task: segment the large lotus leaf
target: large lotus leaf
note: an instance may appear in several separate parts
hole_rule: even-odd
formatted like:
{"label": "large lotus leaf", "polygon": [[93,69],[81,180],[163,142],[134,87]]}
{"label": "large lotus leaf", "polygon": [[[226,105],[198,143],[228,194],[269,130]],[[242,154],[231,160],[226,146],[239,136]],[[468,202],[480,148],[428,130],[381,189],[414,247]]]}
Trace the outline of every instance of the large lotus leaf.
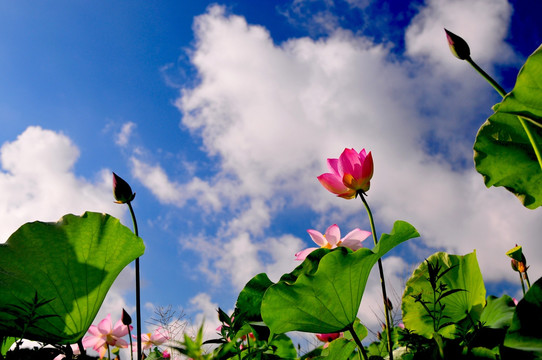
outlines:
{"label": "large lotus leaf", "polygon": [[532,134],[533,139],[537,146],[542,149],[542,88],[542,45],[530,56],[520,71],[513,91],[506,95],[501,103],[497,104],[494,108],[495,113],[482,125],[478,132],[474,146],[474,160],[477,171],[483,175],[486,186],[503,186],[516,195],[527,208],[534,209],[542,204],[542,171],[530,141],[525,130],[518,117],[523,117]]}
{"label": "large lotus leaf", "polygon": [[[272,340],[269,343],[269,345],[272,350],[268,350],[265,354],[273,354],[268,358],[275,359],[297,359],[297,351],[295,346],[290,337],[284,334],[280,334],[274,336]],[[262,357],[263,360],[266,357]]]}
{"label": "large lotus leaf", "polygon": [[50,343],[68,344],[77,342],[85,334],[95,317],[110,287],[122,269],[132,261],[143,254],[144,250],[143,242],[111,215],[87,212],[81,216],[66,215],[56,223],[34,222],[25,224],[12,234],[6,243],[0,245],[0,334],[4,336],[24,337],[28,339]]}
{"label": "large lotus leaf", "polygon": [[353,356],[357,345],[354,341],[350,341],[344,338],[339,338],[329,343],[328,347],[323,350],[322,353],[323,356],[315,358],[318,360],[347,360],[354,357]]}
{"label": "large lotus leaf", "polygon": [[250,280],[239,294],[236,304],[237,316],[242,316],[244,321],[261,321],[261,303],[265,292],[273,283],[265,273],[260,273]]}
{"label": "large lotus leaf", "polygon": [[504,295],[498,299],[494,296],[488,296],[486,305],[481,315],[480,320],[484,327],[487,327],[495,329],[501,329],[506,328],[510,325],[516,307],[512,298],[508,295]]}
{"label": "large lotus leaf", "polygon": [[[476,257],[475,252],[462,256],[450,255],[442,251],[431,256],[418,267],[407,282],[402,300],[402,308],[403,320],[405,327],[419,335],[429,338],[433,337],[435,332],[446,338],[455,338],[455,323],[461,321],[468,315],[475,321],[479,319],[485,300],[486,291]],[[436,330],[432,319],[421,303],[416,301],[415,297],[421,294],[421,299],[426,302],[427,307],[432,311],[440,308],[434,305],[433,296],[434,292],[428,279],[429,275],[427,261],[434,266],[438,263],[442,267],[440,273],[453,268],[441,277],[439,283],[446,286],[446,291],[461,289],[467,291],[459,291],[443,298],[440,303],[445,306],[442,312],[444,317],[439,325],[445,324],[449,322],[454,324]]]}
{"label": "large lotus leaf", "polygon": [[303,263],[291,273],[283,276],[279,282],[269,287],[263,298],[261,310],[263,320],[274,333],[282,333],[290,331],[297,331],[317,333],[328,333],[342,331],[349,325],[354,324],[369,274],[375,263],[385,254],[394,247],[403,242],[419,235],[413,226],[403,221],[396,221],[391,234],[383,234],[378,244],[373,250],[363,248],[353,252],[346,248],[338,248],[333,250],[319,249],[311,253]]}
{"label": "large lotus leaf", "polygon": [[504,345],[511,348],[537,352],[542,358],[542,277],[534,283],[524,297],[518,304],[510,327],[505,338]]}

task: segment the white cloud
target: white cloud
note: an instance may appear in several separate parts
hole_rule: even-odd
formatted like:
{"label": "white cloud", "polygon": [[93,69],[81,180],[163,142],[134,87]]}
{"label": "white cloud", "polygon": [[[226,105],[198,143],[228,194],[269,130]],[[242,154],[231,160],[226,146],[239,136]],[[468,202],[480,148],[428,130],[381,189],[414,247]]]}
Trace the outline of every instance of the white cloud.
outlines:
{"label": "white cloud", "polygon": [[[201,80],[195,87],[182,89],[176,104],[183,115],[183,126],[202,139],[205,151],[218,162],[218,173],[196,186],[217,201],[210,209],[220,220],[217,233],[201,234],[197,247],[184,244],[202,255],[201,267],[216,281],[227,277],[238,290],[258,271],[287,272],[294,267],[284,259],[304,246],[287,246],[300,240],[285,234],[279,238],[264,235],[283,208],[306,207],[318,213],[311,223],[298,225],[307,228],[329,221],[350,223],[355,219],[361,228],[369,225],[360,217],[361,203],[337,198],[323,190],[314,178],[326,170],[325,158],[338,156],[345,147],[372,150],[375,161],[375,174],[368,196],[381,233],[390,231],[393,221],[400,219],[410,221],[422,234],[422,238],[411,241],[413,248],[418,244],[464,254],[476,249],[485,279],[491,281],[514,280],[516,276],[510,270],[504,252],[518,242],[534,255],[542,246],[535,240],[542,227],[535,219],[537,213],[522,208],[517,200],[503,189],[487,190],[472,165],[472,147],[476,128],[488,114],[494,94],[466,64],[450,55],[442,27],[467,35],[475,57],[488,65],[511,58],[513,53],[504,41],[511,9],[506,1],[447,1],[431,0],[423,7],[406,32],[407,59],[401,63],[386,47],[340,29],[321,39],[298,38],[276,46],[266,28],[247,24],[243,17],[227,14],[222,7],[214,6],[194,21],[196,42],[190,58]],[[166,184],[163,189],[153,190],[162,202],[177,195],[180,203],[195,195],[178,195],[191,184],[180,184],[161,176],[156,183]],[[542,260],[532,257],[531,269],[542,268]],[[394,270],[400,265],[397,259],[385,259]],[[160,173],[155,167],[140,174]],[[262,248],[275,249],[272,253],[262,253]]]}
{"label": "white cloud", "polygon": [[195,199],[200,207],[207,210],[211,209],[215,210],[219,210],[222,205],[219,197],[216,191],[206,182],[197,177],[193,178],[190,183],[184,184],[179,183],[170,179],[164,169],[159,165],[152,165],[135,156],[130,159],[132,171],[132,175],[153,193],[162,204],[171,204],[179,207],[183,207],[188,199]]}
{"label": "white cloud", "polygon": [[169,181],[168,177],[164,170],[159,166],[153,166],[141,161],[135,157],[131,157],[132,171],[132,175],[139,180],[158,198],[161,203],[172,204],[181,202],[182,198],[182,193],[178,185]]}
{"label": "white cloud", "polygon": [[462,64],[450,54],[447,44],[444,40],[444,27],[464,38],[470,46],[472,59],[484,63],[498,62],[503,63],[513,60],[514,54],[509,45],[503,42],[507,34],[512,8],[507,0],[432,0],[422,9],[413,21],[406,34],[408,53],[414,56],[425,56],[441,65],[446,65],[446,68],[458,70]]}
{"label": "white cloud", "polygon": [[122,125],[120,132],[117,135],[115,142],[119,146],[123,147],[127,146],[136,124],[132,122],[127,122]]}
{"label": "white cloud", "polygon": [[125,209],[113,203],[111,189],[111,172],[104,170],[97,174],[93,182],[77,176],[73,173],[73,167],[79,155],[79,150],[66,135],[37,127],[29,127],[13,141],[4,143],[0,149],[1,165],[3,170],[0,174],[0,217],[2,221],[2,226],[0,230],[0,241],[4,242],[18,227],[29,221],[56,221],[65,214],[72,213],[77,215],[87,211],[105,212],[122,219]]}
{"label": "white cloud", "polygon": [[[216,303],[212,302],[211,297],[205,293],[199,293],[190,299],[190,303],[191,307],[189,311],[196,314],[193,323],[194,331],[197,331],[198,327],[202,325],[204,326],[204,339],[216,338],[217,328],[221,325],[218,319],[218,315],[217,310],[220,306]],[[228,312],[227,308],[222,310]]]}

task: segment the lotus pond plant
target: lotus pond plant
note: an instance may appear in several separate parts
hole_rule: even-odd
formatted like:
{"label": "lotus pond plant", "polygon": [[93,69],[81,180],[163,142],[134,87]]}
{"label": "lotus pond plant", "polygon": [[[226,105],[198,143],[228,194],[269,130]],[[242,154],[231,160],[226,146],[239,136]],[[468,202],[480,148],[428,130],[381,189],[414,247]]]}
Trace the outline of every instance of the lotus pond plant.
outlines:
{"label": "lotus pond plant", "polygon": [[[364,360],[387,359],[542,359],[542,278],[531,283],[527,273],[527,257],[523,248],[517,245],[503,255],[503,265],[508,266],[505,256],[509,256],[512,269],[519,273],[523,295],[519,301],[507,295],[495,296],[487,294],[475,252],[463,255],[437,252],[420,263],[406,283],[399,304],[394,304],[388,296],[382,259],[388,252],[405,242],[419,236],[417,228],[399,219],[389,226],[388,232],[378,236],[367,196],[375,169],[372,152],[345,148],[338,158],[327,158],[328,172],[316,177],[326,190],[345,200],[361,199],[371,230],[355,229],[343,237],[337,224],[329,226],[324,234],[316,230],[308,230],[309,237],[319,246],[302,250],[294,255],[300,264],[273,283],[265,273],[255,275],[240,292],[232,313],[217,309],[220,325],[213,339],[204,339],[204,323],[193,337],[186,333],[179,339],[174,339],[161,328],[142,335],[139,308],[139,259],[144,249],[131,203],[135,197],[130,185],[113,173],[113,192],[116,202],[128,205],[133,222],[133,233],[108,214],[86,213],[81,216],[66,215],[57,223],[34,222],[23,225],[0,248],[0,338],[3,354],[14,343],[24,338],[55,345],[64,351],[58,358],[84,357],[86,347],[98,351],[100,358],[120,356],[116,349],[131,347],[138,358],[157,359],[179,357],[197,360],[218,359],[295,359]],[[520,71],[514,89],[508,93],[473,61],[467,41],[448,30],[444,31],[453,56],[470,64],[503,98],[479,130],[474,141],[474,164],[487,186],[500,186],[516,195],[527,209],[536,209],[542,204],[542,46],[530,56]],[[113,325],[110,314],[96,325],[91,325],[110,286],[120,271],[136,260],[137,335],[131,335],[131,318],[127,312]],[[369,332],[363,324],[368,316],[359,312],[369,275],[376,265],[380,277],[382,302],[385,318],[375,340],[367,338]],[[291,332],[309,333],[320,342],[302,355],[290,336]],[[374,245],[370,248],[361,244],[371,235]],[[393,319],[391,311],[401,310],[401,319]],[[73,281],[85,277],[86,282]],[[28,264],[28,255],[35,260]],[[160,348],[167,343],[168,350]]]}

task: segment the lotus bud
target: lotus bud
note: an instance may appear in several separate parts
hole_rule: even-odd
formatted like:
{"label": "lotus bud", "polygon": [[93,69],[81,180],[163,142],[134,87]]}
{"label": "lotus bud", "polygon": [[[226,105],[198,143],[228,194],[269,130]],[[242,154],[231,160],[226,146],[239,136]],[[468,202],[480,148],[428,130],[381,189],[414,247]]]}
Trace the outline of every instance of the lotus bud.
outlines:
{"label": "lotus bud", "polygon": [[519,268],[518,266],[519,262],[517,260],[513,259],[511,259],[511,266],[513,270],[514,271],[519,272]]}
{"label": "lotus bud", "polygon": [[521,272],[525,272],[527,270],[526,259],[522,251],[522,247],[517,245],[506,253],[507,257],[508,256],[512,259],[511,262],[512,269],[515,271]]}
{"label": "lotus bud", "polygon": [[453,55],[459,59],[464,60],[468,59],[470,56],[470,49],[468,45],[464,39],[444,28],[446,34],[447,40],[451,51]]}
{"label": "lotus bud", "polygon": [[129,314],[123,308],[121,320],[124,325],[129,326],[132,322],[132,320]]}
{"label": "lotus bud", "polygon": [[390,299],[388,298],[386,298],[385,304],[388,310],[391,310],[389,311],[393,310],[393,305]]}
{"label": "lotus bud", "polygon": [[113,191],[114,197],[116,201],[114,202],[121,204],[127,203],[131,201],[135,198],[135,193],[133,193],[131,188],[129,184],[124,180],[113,172]]}

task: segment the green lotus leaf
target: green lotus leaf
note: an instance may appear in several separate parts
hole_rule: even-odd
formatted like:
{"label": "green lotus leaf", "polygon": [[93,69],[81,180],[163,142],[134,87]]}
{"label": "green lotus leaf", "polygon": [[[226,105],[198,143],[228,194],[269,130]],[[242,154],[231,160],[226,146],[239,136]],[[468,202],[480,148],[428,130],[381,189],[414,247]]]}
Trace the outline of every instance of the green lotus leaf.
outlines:
{"label": "green lotus leaf", "polygon": [[528,351],[533,351],[542,357],[542,333],[541,329],[542,319],[542,277],[534,283],[524,297],[518,304],[515,311],[511,325],[506,335],[504,343],[506,347]]}
{"label": "green lotus leaf", "polygon": [[284,334],[279,334],[274,336],[272,340],[269,343],[269,345],[272,350],[268,350],[265,354],[272,354],[275,359],[297,359],[297,352],[296,348],[291,339],[291,338]]}
{"label": "green lotus leaf", "polygon": [[486,304],[481,315],[480,320],[484,327],[487,327],[495,329],[501,329],[506,328],[510,325],[516,307],[512,298],[506,294],[498,298],[494,296],[489,296]]}
{"label": "green lotus leaf", "polygon": [[48,343],[69,344],[75,343],[84,336],[95,317],[110,287],[122,269],[144,252],[143,241],[135,235],[117,219],[106,214],[88,212],[80,216],[66,215],[56,223],[34,222],[25,224],[12,234],[6,243],[0,245],[0,335],[19,337]]}
{"label": "green lotus leaf", "polygon": [[539,207],[542,203],[542,172],[532,145],[526,132],[518,117],[522,118],[532,133],[533,141],[542,150],[542,45],[530,56],[520,71],[514,89],[498,104],[494,108],[494,113],[479,129],[474,146],[474,159],[476,170],[483,176],[486,186],[504,187],[516,195],[525,207],[532,209]]}
{"label": "green lotus leaf", "polygon": [[353,357],[354,352],[356,348],[356,344],[354,341],[350,341],[344,338],[339,338],[330,342],[328,347],[322,351],[322,356],[316,359],[337,360],[347,360]]}
{"label": "green lotus leaf", "polygon": [[[442,251],[431,256],[418,267],[407,282],[402,299],[402,307],[403,321],[406,328],[426,338],[433,338],[435,332],[446,338],[455,338],[456,324],[468,316],[475,321],[479,319],[485,300],[486,291],[478,264],[475,252],[462,256],[450,255]],[[456,291],[447,296],[442,298],[441,303],[444,307],[442,319],[438,325],[450,324],[439,329],[433,322],[432,318],[416,297],[420,295],[430,311],[440,310],[440,306],[434,306],[432,286],[428,280],[429,275],[427,262],[433,265],[441,265],[441,273],[447,271],[440,279],[439,283],[447,287],[445,291]]]}
{"label": "green lotus leaf", "polygon": [[265,292],[273,283],[264,272],[257,275],[249,281],[239,295],[236,304],[236,311],[238,312],[235,317],[243,317],[243,321],[262,321],[261,316],[261,303]]}
{"label": "green lotus leaf", "polygon": [[290,331],[297,331],[317,333],[331,333],[343,330],[355,321],[366,284],[370,271],[379,259],[394,247],[403,242],[419,235],[413,226],[403,221],[396,221],[391,234],[383,234],[378,244],[373,250],[362,248],[354,252],[346,248],[341,247],[333,250],[319,249],[311,253],[304,262],[291,273],[283,276],[278,283],[270,286],[265,293],[262,303],[261,312],[263,320],[274,333],[284,333]]}

